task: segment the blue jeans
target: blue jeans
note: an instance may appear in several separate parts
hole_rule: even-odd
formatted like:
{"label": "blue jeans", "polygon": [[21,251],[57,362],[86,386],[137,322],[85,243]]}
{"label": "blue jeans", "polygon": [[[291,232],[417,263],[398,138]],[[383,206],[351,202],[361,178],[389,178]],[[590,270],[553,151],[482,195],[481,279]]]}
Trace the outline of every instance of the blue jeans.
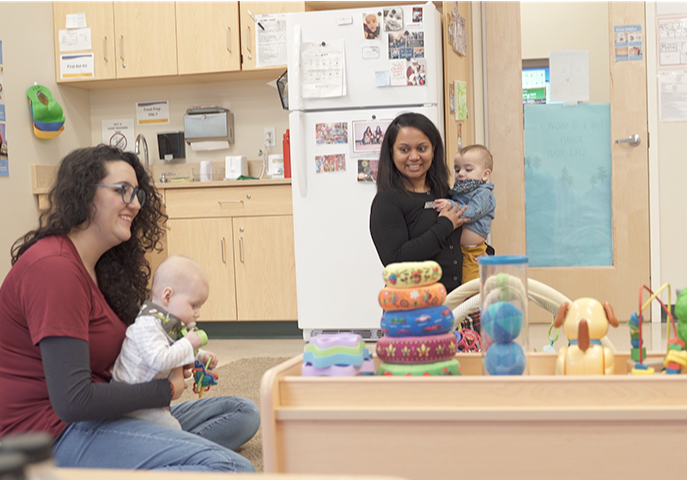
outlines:
{"label": "blue jeans", "polygon": [[233,451],[255,436],[260,424],[260,414],[253,401],[239,397],[213,397],[171,405],[171,411],[182,426],[183,432],[147,421],[127,417],[110,420],[78,422],[68,426],[58,438],[52,449],[56,466],[76,468],[151,469],[195,471],[255,472],[255,467],[246,459]]}

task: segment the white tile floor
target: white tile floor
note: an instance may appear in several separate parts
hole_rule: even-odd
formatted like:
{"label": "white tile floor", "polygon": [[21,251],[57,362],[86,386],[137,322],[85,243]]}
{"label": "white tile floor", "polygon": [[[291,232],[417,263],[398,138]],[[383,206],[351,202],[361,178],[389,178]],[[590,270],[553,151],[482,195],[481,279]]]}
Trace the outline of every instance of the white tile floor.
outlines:
{"label": "white tile floor", "polygon": [[[300,339],[211,339],[205,348],[216,353],[220,361],[220,366],[242,358],[259,357],[292,357],[302,353],[306,342]],[[666,351],[666,324],[645,324],[643,330],[644,344],[648,351]],[[541,351],[542,347],[549,344],[548,336],[549,324],[534,324],[529,326],[529,347],[531,351]],[[618,351],[629,351],[631,347],[629,330],[626,323],[621,323],[618,328],[609,328],[608,336]],[[557,349],[566,344],[565,334],[560,330],[559,338],[553,345]],[[374,352],[374,343],[370,341],[367,345],[370,351]],[[551,332],[555,335],[555,329]]]}

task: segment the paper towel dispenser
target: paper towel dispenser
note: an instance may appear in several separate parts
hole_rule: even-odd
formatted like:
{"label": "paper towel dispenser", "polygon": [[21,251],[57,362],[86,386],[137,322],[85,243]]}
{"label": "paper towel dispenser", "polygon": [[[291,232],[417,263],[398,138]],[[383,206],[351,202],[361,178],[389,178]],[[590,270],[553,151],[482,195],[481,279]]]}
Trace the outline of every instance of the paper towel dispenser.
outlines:
{"label": "paper towel dispenser", "polygon": [[231,144],[234,144],[234,116],[229,110],[221,107],[212,106],[210,107],[196,107],[188,109],[184,117],[184,127],[185,141],[190,144],[193,142],[218,141],[227,141]]}

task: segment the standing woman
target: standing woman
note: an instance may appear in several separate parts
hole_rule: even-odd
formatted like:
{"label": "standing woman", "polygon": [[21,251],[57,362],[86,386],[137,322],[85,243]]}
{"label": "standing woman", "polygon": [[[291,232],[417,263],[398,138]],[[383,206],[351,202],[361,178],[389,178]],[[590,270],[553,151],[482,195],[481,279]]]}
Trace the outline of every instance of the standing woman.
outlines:
{"label": "standing woman", "polygon": [[216,397],[173,405],[170,412],[180,421],[183,432],[123,415],[142,408],[166,407],[183,392],[185,385],[183,375],[133,385],[110,382],[111,370],[124,339],[126,327],[133,322],[142,302],[147,298],[150,269],[144,253],[158,246],[163,234],[161,200],[136,155],[109,146],[102,145],[75,150],[61,161],[55,183],[49,193],[50,207],[41,214],[39,227],[18,240],[12,248],[12,267],[0,289],[0,403],[0,436],[29,431],[48,432],[55,437],[53,452],[57,467],[190,470],[254,472],[253,464],[233,451],[254,436],[260,424],[259,413],[253,401],[235,397]]}
{"label": "standing woman", "polygon": [[438,213],[431,208],[435,199],[448,197],[449,177],[444,155],[444,149],[440,133],[432,121],[420,113],[404,113],[395,118],[386,130],[381,148],[377,178],[377,193],[372,203],[370,218],[370,232],[381,261],[384,267],[390,263],[435,260],[442,268],[441,282],[449,293],[462,283],[462,255],[460,246],[461,226],[469,219],[461,218],[465,208],[458,210],[457,204]]}

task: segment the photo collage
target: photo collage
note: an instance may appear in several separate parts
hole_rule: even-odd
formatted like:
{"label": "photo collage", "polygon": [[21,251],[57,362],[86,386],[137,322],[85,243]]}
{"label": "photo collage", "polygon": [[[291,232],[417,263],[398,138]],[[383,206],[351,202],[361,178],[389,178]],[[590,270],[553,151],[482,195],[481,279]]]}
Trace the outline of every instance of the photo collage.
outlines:
{"label": "photo collage", "polygon": [[[418,86],[425,85],[427,69],[425,55],[424,31],[418,30],[423,24],[423,7],[413,7],[410,11],[410,18],[404,18],[404,10],[400,7],[386,7],[370,12],[365,12],[362,19],[364,36],[366,40],[380,40],[382,31],[387,34],[386,45],[381,46],[388,52],[390,78],[388,86]],[[365,49],[364,55],[368,55],[370,51],[378,52],[378,47]]]}

